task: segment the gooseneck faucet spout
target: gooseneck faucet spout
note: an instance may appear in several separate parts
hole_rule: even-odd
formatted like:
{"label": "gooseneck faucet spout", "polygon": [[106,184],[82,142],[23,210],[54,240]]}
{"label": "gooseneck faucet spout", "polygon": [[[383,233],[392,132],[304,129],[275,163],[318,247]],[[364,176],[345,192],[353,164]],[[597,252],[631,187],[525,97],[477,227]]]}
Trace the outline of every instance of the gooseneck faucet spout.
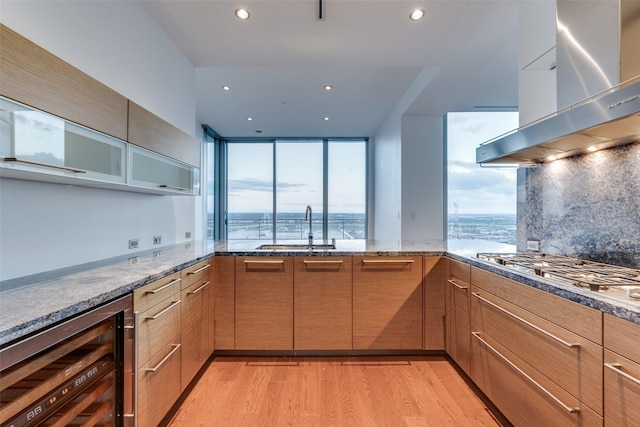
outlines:
{"label": "gooseneck faucet spout", "polygon": [[306,208],[305,215],[305,221],[309,221],[309,232],[308,236],[309,246],[311,248],[313,244],[312,222],[312,210],[311,206],[308,205]]}

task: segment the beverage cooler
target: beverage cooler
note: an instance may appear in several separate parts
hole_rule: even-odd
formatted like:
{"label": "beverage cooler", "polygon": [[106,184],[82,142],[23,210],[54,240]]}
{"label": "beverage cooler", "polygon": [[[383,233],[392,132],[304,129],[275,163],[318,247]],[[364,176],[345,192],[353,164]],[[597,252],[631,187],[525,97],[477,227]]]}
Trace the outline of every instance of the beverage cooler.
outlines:
{"label": "beverage cooler", "polygon": [[133,357],[134,339],[132,307],[132,297],[128,296],[107,304],[0,349],[0,427],[61,426],[78,425],[87,426],[134,426],[133,403]]}

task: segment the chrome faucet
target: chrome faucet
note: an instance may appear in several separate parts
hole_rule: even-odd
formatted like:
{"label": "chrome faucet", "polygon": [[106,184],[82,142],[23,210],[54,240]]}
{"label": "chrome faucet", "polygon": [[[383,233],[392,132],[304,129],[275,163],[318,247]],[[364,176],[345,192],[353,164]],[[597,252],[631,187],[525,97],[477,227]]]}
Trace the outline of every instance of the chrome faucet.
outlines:
{"label": "chrome faucet", "polygon": [[313,244],[312,223],[312,210],[311,206],[308,205],[306,208],[305,215],[305,221],[309,220],[309,232],[308,237],[309,247],[312,248]]}

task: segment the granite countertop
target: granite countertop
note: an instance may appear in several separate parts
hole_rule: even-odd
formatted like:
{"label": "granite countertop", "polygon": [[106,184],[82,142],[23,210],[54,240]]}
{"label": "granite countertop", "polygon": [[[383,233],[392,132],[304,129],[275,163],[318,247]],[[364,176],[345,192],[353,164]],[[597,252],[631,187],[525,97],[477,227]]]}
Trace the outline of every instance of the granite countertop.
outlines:
{"label": "granite countertop", "polygon": [[[587,290],[554,284],[540,277],[514,271],[476,258],[477,252],[515,252],[515,246],[478,240],[422,241],[338,241],[336,249],[309,253],[308,250],[261,250],[255,249],[266,241],[205,241],[174,245],[128,255],[0,282],[0,346],[127,294],[137,288],[213,256],[439,256],[445,255],[528,285],[640,324],[640,303],[620,302]],[[287,243],[305,243],[304,241]]]}

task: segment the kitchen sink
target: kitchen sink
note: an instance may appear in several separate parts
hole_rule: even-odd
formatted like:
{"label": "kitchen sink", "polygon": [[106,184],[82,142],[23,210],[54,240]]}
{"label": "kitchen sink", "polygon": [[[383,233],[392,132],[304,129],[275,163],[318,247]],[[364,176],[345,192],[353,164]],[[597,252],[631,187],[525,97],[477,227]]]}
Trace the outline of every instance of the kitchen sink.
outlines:
{"label": "kitchen sink", "polygon": [[[309,250],[309,244],[264,244],[257,247],[256,249],[259,250]],[[328,244],[314,244],[311,246],[311,250],[329,250],[336,249],[335,244],[326,243]]]}

